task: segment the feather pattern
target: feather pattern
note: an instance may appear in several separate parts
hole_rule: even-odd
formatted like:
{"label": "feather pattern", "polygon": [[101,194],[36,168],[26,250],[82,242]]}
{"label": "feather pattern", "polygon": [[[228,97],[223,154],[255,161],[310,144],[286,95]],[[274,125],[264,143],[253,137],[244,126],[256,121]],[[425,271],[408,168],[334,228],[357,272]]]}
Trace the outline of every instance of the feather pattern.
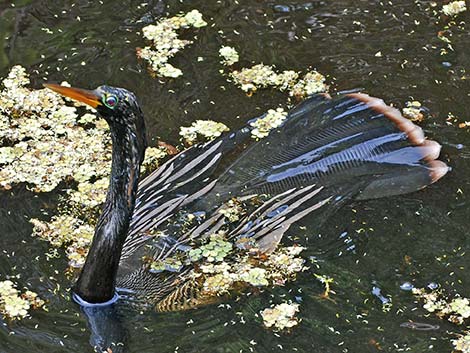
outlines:
{"label": "feather pattern", "polygon": [[[140,183],[135,210],[121,260],[122,267],[131,269],[122,275],[119,285],[146,296],[150,291],[160,310],[171,310],[207,300],[198,301],[198,291],[187,281],[189,268],[184,268],[180,274],[153,273],[126,263],[141,255],[139,249],[151,241],[155,259],[163,259],[186,250],[190,245],[227,226],[227,222],[220,212],[222,204],[234,196],[248,199],[258,197],[265,201],[259,206],[255,207],[230,228],[226,236],[233,241],[249,237],[264,252],[268,253],[274,250],[292,224],[312,213],[328,215],[348,200],[375,198],[418,190],[436,181],[447,172],[447,165],[437,160],[440,149],[439,144],[425,139],[421,129],[402,117],[400,113],[380,100],[361,93],[351,93],[330,99],[325,96],[312,97],[291,110],[283,125],[259,142],[251,138],[250,126],[208,143],[192,147],[167,162]],[[190,229],[175,228],[172,221],[182,210],[207,212],[206,220]],[[160,236],[152,237],[147,234],[156,229],[161,232]]]}

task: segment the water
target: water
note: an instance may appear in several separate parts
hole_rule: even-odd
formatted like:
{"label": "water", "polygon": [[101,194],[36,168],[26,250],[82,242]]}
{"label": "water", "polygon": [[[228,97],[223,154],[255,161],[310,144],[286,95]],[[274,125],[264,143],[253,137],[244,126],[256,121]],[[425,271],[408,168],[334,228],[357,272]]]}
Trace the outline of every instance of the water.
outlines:
{"label": "water", "polygon": [[[406,282],[420,288],[433,282],[452,292],[466,293],[470,279],[466,270],[469,220],[466,216],[469,164],[468,131],[446,121],[449,112],[465,121],[470,91],[468,77],[470,48],[467,44],[470,36],[464,25],[452,27],[452,51],[443,56],[440,49],[447,45],[436,36],[446,25],[432,14],[427,1],[396,0],[391,2],[342,0],[330,1],[150,1],[144,6],[134,1],[0,1],[0,76],[4,76],[12,65],[21,64],[30,71],[33,86],[38,87],[46,80],[58,82],[66,80],[76,86],[93,88],[103,83],[125,87],[136,92],[145,113],[150,136],[175,144],[178,140],[179,127],[197,119],[212,119],[224,122],[234,130],[259,113],[284,103],[285,95],[270,90],[260,91],[250,98],[219,75],[218,50],[221,45],[234,45],[239,51],[243,66],[261,62],[285,69],[305,70],[312,66],[327,75],[333,90],[361,88],[398,106],[411,99],[420,100],[433,114],[422,126],[427,134],[443,144],[442,157],[454,170],[441,181],[423,191],[404,196],[345,206],[322,231],[321,235],[308,233],[308,221],[291,233],[308,239],[309,255],[318,262],[298,280],[283,287],[255,294],[186,312],[160,314],[120,305],[117,309],[116,329],[127,333],[128,352],[233,352],[242,351],[359,352],[394,351],[408,347],[411,352],[445,352],[451,350],[449,331],[457,331],[453,325],[429,316],[400,285]],[[31,227],[27,220],[55,207],[58,194],[33,195],[21,186],[0,195],[1,249],[0,276],[18,275],[17,282],[30,288],[49,301],[49,312],[35,311],[30,319],[3,324],[0,329],[0,352],[90,352],[90,334],[84,316],[70,300],[67,290],[71,283],[63,273],[66,266],[65,258],[46,260],[47,243],[31,237]],[[136,60],[134,48],[145,45],[138,30],[167,12],[174,14],[195,8],[200,10],[211,25],[200,30],[194,43],[172,61],[185,72],[182,78],[162,84],[148,75],[143,64]],[[262,327],[258,312],[270,304],[289,299],[301,301],[301,325],[288,335],[276,335]],[[312,273],[320,273],[334,278],[332,301],[321,298],[324,288]],[[412,330],[401,324],[408,321],[437,325],[440,329],[424,331]],[[392,308],[384,313],[382,301],[372,293],[376,287]],[[461,21],[469,20],[469,13],[457,17]]]}

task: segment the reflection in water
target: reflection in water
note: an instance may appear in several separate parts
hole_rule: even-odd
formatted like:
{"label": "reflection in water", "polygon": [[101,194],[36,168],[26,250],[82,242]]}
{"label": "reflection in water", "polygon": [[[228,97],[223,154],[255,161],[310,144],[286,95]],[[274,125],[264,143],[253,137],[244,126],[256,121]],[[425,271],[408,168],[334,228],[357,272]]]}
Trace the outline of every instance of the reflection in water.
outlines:
{"label": "reflection in water", "polygon": [[119,353],[127,351],[126,346],[128,338],[128,333],[121,322],[121,318],[118,312],[118,303],[113,303],[115,304],[88,306],[81,306],[80,309],[86,318],[90,334],[89,344],[98,352],[108,352]]}

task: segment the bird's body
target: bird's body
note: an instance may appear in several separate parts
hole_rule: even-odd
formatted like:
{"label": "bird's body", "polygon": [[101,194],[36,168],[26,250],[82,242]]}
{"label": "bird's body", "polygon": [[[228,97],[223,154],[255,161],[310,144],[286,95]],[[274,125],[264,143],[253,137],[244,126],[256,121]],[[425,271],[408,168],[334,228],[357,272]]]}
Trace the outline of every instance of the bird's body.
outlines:
{"label": "bird's body", "polygon": [[[145,148],[145,134],[142,113],[133,94],[125,90],[106,87],[91,91],[81,91],[53,85],[49,87],[63,94],[95,106],[110,124],[113,141],[113,162],[110,187],[104,209],[97,226],[92,246],[74,292],[87,302],[97,303],[111,300],[116,285],[123,292],[155,304],[162,311],[211,301],[210,296],[201,289],[201,283],[194,279],[194,262],[187,261],[188,252],[206,241],[210,235],[223,231],[226,240],[234,246],[232,252],[256,250],[257,254],[268,254],[275,250],[290,225],[307,215],[314,214],[320,221],[350,199],[368,199],[411,192],[422,188],[441,178],[449,170],[444,163],[436,160],[441,149],[438,143],[425,139],[422,130],[400,115],[397,110],[386,105],[381,100],[357,93],[338,96],[332,99],[319,95],[308,99],[290,111],[283,125],[258,142],[252,138],[250,126],[205,144],[192,147],[167,162],[138,184],[139,168]],[[141,264],[144,256],[152,261],[160,261],[170,258],[179,259],[181,266],[171,270],[152,271],[148,263]],[[244,211],[234,219],[227,218],[223,211],[228,202],[243,205]],[[187,215],[203,215],[191,223],[182,222]],[[114,102],[111,96],[120,103],[107,105]]]}

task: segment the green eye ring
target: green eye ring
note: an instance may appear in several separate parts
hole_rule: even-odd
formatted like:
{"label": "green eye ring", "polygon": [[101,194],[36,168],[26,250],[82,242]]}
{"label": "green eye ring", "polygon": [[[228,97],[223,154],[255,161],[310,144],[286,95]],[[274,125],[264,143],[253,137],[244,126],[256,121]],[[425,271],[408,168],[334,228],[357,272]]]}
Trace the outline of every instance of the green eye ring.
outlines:
{"label": "green eye ring", "polygon": [[113,109],[117,106],[118,102],[118,97],[117,97],[114,95],[105,95],[104,97],[103,95],[102,101],[105,106],[111,109]]}

